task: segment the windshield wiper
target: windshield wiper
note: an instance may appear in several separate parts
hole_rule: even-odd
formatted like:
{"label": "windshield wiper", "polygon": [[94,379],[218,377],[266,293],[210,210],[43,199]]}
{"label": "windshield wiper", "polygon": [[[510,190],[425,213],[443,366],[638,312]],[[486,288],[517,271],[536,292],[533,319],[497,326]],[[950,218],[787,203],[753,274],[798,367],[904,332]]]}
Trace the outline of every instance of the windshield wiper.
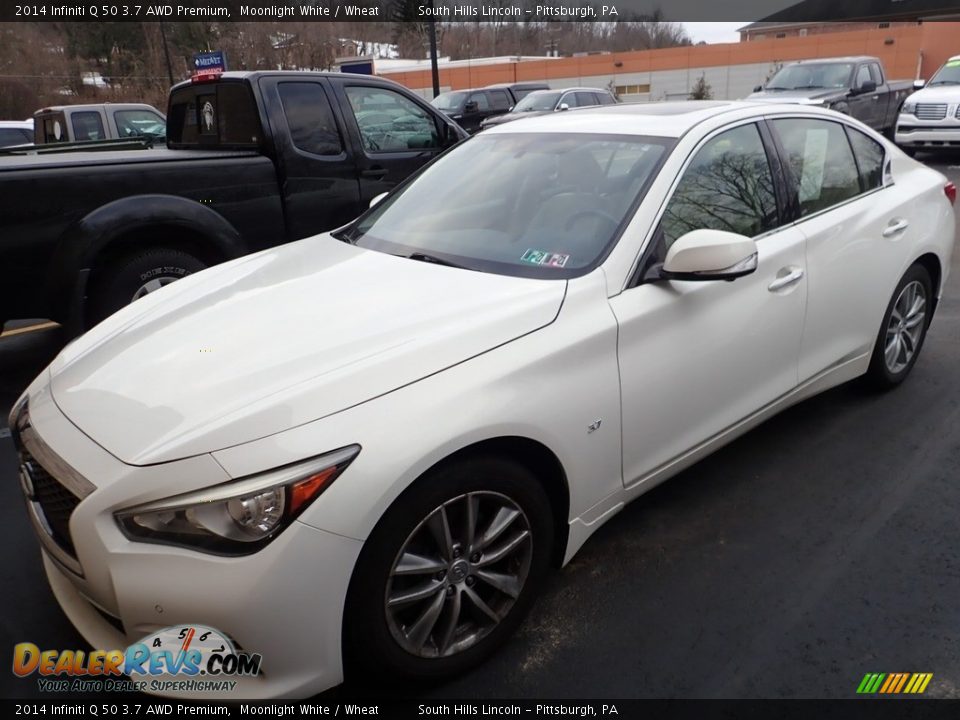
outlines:
{"label": "windshield wiper", "polygon": [[808,85],[804,86],[797,86],[791,89],[795,90],[818,89],[825,89],[824,86],[816,85]]}
{"label": "windshield wiper", "polygon": [[432,255],[420,252],[415,252],[406,256],[408,259],[435,264],[461,269],[469,269],[464,266]]}
{"label": "windshield wiper", "polygon": [[343,242],[350,244],[356,244],[358,237],[357,231],[352,227],[348,227],[338,232],[331,233],[332,237]]}
{"label": "windshield wiper", "polygon": [[960,85],[960,81],[956,80],[940,80],[938,81],[934,81],[927,84],[931,86],[934,85]]}

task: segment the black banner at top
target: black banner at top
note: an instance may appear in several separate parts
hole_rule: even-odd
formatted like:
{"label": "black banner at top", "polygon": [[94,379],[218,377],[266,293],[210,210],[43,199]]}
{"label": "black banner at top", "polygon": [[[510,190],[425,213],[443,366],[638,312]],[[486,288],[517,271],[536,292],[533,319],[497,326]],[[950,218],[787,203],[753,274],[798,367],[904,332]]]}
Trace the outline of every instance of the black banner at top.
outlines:
{"label": "black banner at top", "polygon": [[446,22],[545,22],[568,21],[608,22],[659,19],[673,21],[759,21],[775,23],[804,22],[903,22],[960,20],[960,2],[952,0],[847,0],[840,2],[833,0],[735,0],[719,3],[706,0],[298,0],[187,0],[150,2],[146,0],[110,0],[98,2],[87,0],[0,0],[0,22],[59,22],[277,22],[421,22],[433,19]]}

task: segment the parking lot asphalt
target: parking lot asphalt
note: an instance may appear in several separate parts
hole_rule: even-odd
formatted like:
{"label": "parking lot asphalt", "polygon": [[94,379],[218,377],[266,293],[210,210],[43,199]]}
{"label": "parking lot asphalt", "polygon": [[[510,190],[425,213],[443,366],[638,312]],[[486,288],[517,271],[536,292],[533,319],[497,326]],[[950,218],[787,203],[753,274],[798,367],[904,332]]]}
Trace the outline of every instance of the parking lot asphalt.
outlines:
{"label": "parking lot asphalt", "polygon": [[[952,277],[912,376],[899,389],[877,396],[850,384],[817,396],[785,412],[635,502],[599,530],[567,567],[552,574],[523,628],[498,654],[477,670],[446,685],[385,691],[425,698],[850,698],[866,672],[933,672],[926,696],[960,698],[960,372],[960,251],[954,256]],[[60,611],[47,586],[19,492],[12,442],[0,431],[0,542],[5,549],[0,578],[4,590],[0,618],[0,662],[15,642],[30,641],[44,648],[87,648]],[[14,399],[63,344],[57,327],[8,334],[0,338],[0,428]],[[0,671],[0,697],[56,698],[39,692],[35,680],[20,680]],[[353,678],[328,696],[384,695],[381,679]],[[960,184],[960,157],[927,157],[922,158]]]}

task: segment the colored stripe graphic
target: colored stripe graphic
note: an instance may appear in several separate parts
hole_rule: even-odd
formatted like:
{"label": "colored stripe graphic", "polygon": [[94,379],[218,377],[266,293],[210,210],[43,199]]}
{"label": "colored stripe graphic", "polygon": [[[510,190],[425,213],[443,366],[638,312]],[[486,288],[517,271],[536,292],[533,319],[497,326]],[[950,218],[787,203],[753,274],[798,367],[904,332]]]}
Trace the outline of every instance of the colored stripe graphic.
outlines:
{"label": "colored stripe graphic", "polygon": [[925,691],[933,676],[933,673],[866,673],[862,679],[856,690],[856,694],[921,694]]}

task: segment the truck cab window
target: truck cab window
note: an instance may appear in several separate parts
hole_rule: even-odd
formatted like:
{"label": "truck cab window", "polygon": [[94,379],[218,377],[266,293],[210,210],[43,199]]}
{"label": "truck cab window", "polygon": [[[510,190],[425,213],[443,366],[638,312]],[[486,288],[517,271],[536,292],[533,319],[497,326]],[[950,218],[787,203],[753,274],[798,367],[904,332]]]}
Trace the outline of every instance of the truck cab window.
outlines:
{"label": "truck cab window", "polygon": [[371,153],[415,150],[441,147],[441,140],[435,120],[429,113],[414,102],[397,92],[385,88],[366,86],[347,86],[345,90],[359,130],[364,150]]}

